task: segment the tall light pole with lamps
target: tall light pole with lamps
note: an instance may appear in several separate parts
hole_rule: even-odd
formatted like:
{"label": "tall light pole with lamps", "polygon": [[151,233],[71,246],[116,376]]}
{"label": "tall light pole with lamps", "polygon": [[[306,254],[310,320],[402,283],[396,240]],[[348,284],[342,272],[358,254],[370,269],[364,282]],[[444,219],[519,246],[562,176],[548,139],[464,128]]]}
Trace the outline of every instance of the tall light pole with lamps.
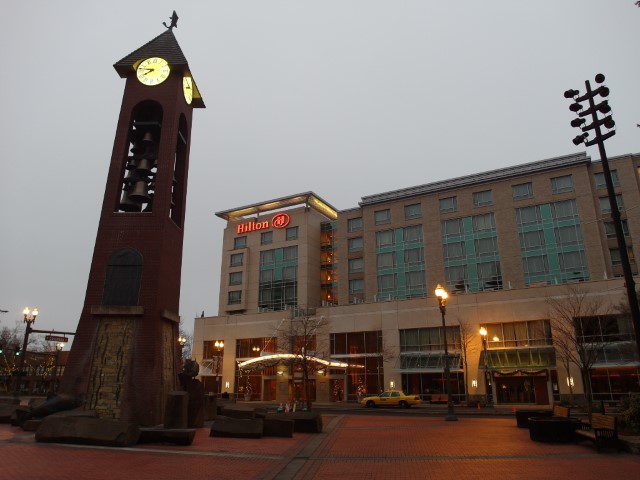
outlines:
{"label": "tall light pole with lamps", "polygon": [[441,313],[443,334],[444,350],[445,363],[444,367],[445,385],[447,397],[447,414],[445,418],[446,421],[457,421],[458,419],[454,412],[453,398],[451,394],[450,369],[450,361],[449,357],[445,317],[446,311],[446,301],[448,297],[448,294],[444,288],[439,284],[438,284],[435,290],[435,294],[438,300],[439,308]]}
{"label": "tall light pole with lamps", "polygon": [[221,385],[220,370],[222,358],[222,352],[224,348],[224,341],[220,340],[220,341],[216,340],[214,343],[214,348],[218,351],[218,355],[216,357],[216,394],[221,394]]}
{"label": "tall light pole with lamps", "polygon": [[490,392],[491,384],[490,376],[488,367],[488,363],[487,342],[488,342],[487,335],[488,334],[487,330],[484,326],[480,328],[479,332],[482,338],[483,354],[484,360],[483,364],[484,364],[485,390],[485,395],[486,399],[485,402],[487,406],[492,406],[493,402],[493,396]]}
{"label": "tall light pole with lamps", "polygon": [[17,372],[14,385],[14,396],[19,396],[20,392],[21,379],[23,375],[23,371],[24,367],[29,335],[32,331],[31,325],[35,322],[39,312],[38,308],[30,309],[29,307],[25,307],[23,311],[23,320],[26,325],[22,349],[20,355]]}

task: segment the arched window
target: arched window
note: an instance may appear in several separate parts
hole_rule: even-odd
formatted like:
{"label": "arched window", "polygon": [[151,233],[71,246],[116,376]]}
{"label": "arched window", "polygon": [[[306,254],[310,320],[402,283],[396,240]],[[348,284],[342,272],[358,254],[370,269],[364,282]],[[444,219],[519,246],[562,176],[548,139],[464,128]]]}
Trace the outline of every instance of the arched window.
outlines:
{"label": "arched window", "polygon": [[141,280],[143,261],[142,256],[138,251],[131,249],[124,249],[113,252],[109,258],[108,262],[102,301],[102,306],[134,306],[138,304],[138,300]]}

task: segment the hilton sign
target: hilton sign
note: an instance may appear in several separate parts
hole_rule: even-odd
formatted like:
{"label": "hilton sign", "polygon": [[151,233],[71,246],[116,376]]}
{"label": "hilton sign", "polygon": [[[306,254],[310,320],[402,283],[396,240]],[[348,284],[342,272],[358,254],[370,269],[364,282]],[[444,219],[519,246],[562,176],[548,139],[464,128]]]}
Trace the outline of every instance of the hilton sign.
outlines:
{"label": "hilton sign", "polygon": [[240,224],[237,225],[237,234],[241,234],[251,232],[253,231],[266,229],[271,227],[274,228],[284,228],[289,224],[290,220],[290,216],[285,213],[279,213],[272,218],[271,222],[267,221],[262,221],[256,222],[252,221]]}

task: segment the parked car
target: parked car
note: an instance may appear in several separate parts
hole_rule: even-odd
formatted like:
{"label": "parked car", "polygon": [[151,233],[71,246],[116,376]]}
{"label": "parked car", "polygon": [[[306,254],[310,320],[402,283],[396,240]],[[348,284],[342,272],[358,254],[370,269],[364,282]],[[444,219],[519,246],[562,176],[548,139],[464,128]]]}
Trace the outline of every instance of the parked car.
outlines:
{"label": "parked car", "polygon": [[398,406],[404,408],[408,408],[414,405],[422,403],[419,395],[405,395],[401,390],[388,390],[373,396],[367,396],[360,401],[360,404],[366,407],[371,408],[381,406]]}

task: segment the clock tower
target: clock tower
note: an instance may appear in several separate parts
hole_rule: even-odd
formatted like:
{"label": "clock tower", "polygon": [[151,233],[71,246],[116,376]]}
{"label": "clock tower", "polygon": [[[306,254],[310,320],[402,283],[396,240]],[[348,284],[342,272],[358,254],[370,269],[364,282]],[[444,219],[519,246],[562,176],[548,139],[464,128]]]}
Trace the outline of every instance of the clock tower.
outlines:
{"label": "clock tower", "polygon": [[162,422],[166,393],[175,389],[181,354],[177,344],[179,321],[178,313],[191,126],[193,109],[205,106],[186,59],[172,31],[178,22],[175,11],[171,23],[163,33],[114,64],[114,69],[126,83],[115,136],[84,305],[62,382],[61,392],[83,396],[86,409],[95,409],[101,416],[134,421],[144,425],[155,425]]}

